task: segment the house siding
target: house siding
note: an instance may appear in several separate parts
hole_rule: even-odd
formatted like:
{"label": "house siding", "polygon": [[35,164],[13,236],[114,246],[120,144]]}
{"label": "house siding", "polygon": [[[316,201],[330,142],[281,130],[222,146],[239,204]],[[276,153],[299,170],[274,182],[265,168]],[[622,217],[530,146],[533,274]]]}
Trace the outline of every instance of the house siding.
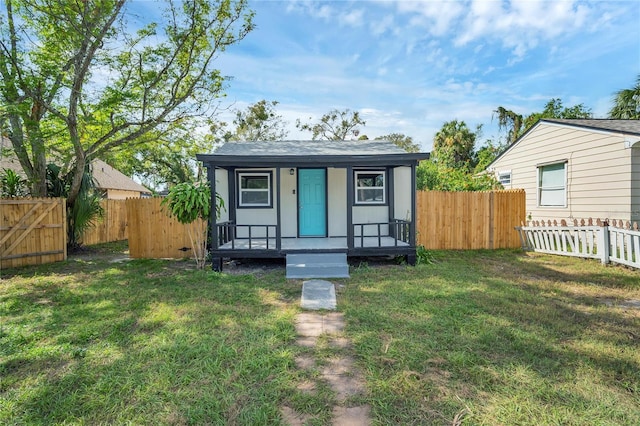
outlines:
{"label": "house siding", "polygon": [[328,233],[330,237],[343,237],[347,235],[347,220],[346,213],[347,199],[346,176],[346,169],[329,168],[327,176],[328,194]]}
{"label": "house siding", "polygon": [[[347,170],[343,168],[332,168],[327,169],[327,218],[328,224],[327,237],[345,237],[347,233]],[[281,168],[280,187],[281,192],[280,205],[282,211],[281,222],[283,238],[294,238],[298,236],[298,207],[297,180],[298,170],[296,169],[293,176],[289,174],[289,168]],[[237,225],[277,225],[277,199],[279,192],[276,186],[276,168],[252,168],[251,171],[271,172],[273,177],[273,206],[268,208],[240,208],[235,211]],[[411,186],[411,168],[403,166],[392,169],[393,177],[393,191],[394,219],[411,219],[411,192],[406,190]],[[356,205],[352,207],[354,224],[368,224],[387,223],[389,219],[389,203],[382,205]],[[229,210],[235,207],[230,205],[228,189],[228,172],[222,168],[215,171],[217,193],[221,196],[225,205],[217,222],[229,221]],[[242,226],[237,229],[237,237],[248,238],[248,229]],[[365,227],[365,235],[377,235],[377,228],[373,226]],[[264,236],[264,229],[254,228],[251,236],[258,237]],[[385,235],[389,232],[387,224],[380,229]],[[355,235],[360,235],[359,227],[355,227]],[[235,172],[250,170],[242,168]],[[272,229],[269,236],[275,236]]]}
{"label": "house siding", "polygon": [[114,189],[106,189],[106,198],[116,200],[124,200],[128,198],[141,198],[141,193],[138,191],[134,191]]}
{"label": "house siding", "polygon": [[220,214],[219,222],[224,222],[229,220],[229,210],[234,207],[229,205],[228,186],[228,174],[226,170],[218,169],[215,171],[216,187],[216,191],[220,197],[224,200],[224,207],[221,209]]}
{"label": "house siding", "polygon": [[411,215],[412,208],[411,207],[411,192],[406,189],[411,187],[411,167],[396,167],[394,171],[394,219],[407,220],[412,220]]}
{"label": "house siding", "polygon": [[631,166],[631,186],[632,190],[631,197],[631,220],[636,221],[640,221],[640,142],[634,145],[631,150],[632,165]]}
{"label": "house siding", "polygon": [[[496,175],[501,171],[512,170],[512,188],[523,188],[526,192],[526,212],[535,220],[603,218],[631,219],[633,207],[632,208],[631,150],[624,147],[624,136],[613,133],[597,131],[547,123],[540,123],[500,158],[495,161],[491,168]],[[558,162],[567,161],[567,203],[566,207],[538,207],[537,202],[537,165]]]}

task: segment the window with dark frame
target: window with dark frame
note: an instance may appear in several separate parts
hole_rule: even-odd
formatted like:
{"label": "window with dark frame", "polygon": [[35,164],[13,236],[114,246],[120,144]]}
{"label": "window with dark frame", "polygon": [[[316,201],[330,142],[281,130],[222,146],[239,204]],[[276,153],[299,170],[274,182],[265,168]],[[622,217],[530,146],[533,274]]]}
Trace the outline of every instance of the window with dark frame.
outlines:
{"label": "window with dark frame", "polygon": [[355,171],[355,204],[385,204],[386,200],[385,191],[385,171]]}
{"label": "window with dark frame", "polygon": [[271,173],[265,172],[238,172],[238,207],[267,207],[271,206]]}

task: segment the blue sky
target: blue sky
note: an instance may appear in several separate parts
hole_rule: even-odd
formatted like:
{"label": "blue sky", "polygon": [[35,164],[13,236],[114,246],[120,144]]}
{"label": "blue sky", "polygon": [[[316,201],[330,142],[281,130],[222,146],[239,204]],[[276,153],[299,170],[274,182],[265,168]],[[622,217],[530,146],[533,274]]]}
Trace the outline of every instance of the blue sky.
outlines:
{"label": "blue sky", "polygon": [[606,117],[614,91],[632,86],[640,71],[640,1],[371,1],[266,1],[250,0],[250,7],[255,10],[257,28],[242,41],[220,56],[218,66],[225,75],[232,76],[223,105],[243,108],[262,99],[278,101],[277,111],[289,122],[291,139],[309,139],[311,134],[299,132],[294,126],[296,118],[318,118],[333,108],[359,111],[368,124],[360,131],[371,138],[393,132],[409,135],[427,151],[431,149],[433,136],[444,122],[454,119],[464,120],[471,127],[484,125],[483,140],[499,136],[492,111],[500,105],[523,114],[541,110],[550,98],[561,98],[566,106],[582,103],[593,110],[595,117]]}

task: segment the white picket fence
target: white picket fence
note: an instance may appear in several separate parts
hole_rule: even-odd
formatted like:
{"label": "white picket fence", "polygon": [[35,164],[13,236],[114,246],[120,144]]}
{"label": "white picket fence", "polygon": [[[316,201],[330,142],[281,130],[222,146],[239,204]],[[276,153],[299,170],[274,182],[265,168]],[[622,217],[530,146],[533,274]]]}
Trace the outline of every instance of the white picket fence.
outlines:
{"label": "white picket fence", "polygon": [[539,252],[560,255],[599,259],[604,264],[612,262],[640,269],[640,232],[636,222],[632,226],[630,222],[597,220],[595,225],[590,218],[588,222],[575,220],[573,226],[568,226],[564,220],[558,225],[557,221],[527,223],[526,226],[517,227],[523,249]]}

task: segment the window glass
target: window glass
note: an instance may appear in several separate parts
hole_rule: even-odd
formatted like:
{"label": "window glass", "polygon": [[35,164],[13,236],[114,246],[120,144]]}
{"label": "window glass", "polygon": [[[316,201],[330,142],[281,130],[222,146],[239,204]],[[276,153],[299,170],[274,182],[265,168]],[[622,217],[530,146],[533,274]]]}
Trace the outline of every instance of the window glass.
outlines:
{"label": "window glass", "polygon": [[355,180],[356,204],[385,204],[385,173],[381,171],[377,172],[365,172],[355,171]]}
{"label": "window glass", "polygon": [[509,172],[499,172],[498,174],[499,182],[505,187],[510,186],[511,184],[511,171],[507,171]]}
{"label": "window glass", "polygon": [[268,176],[251,176],[245,175],[241,177],[241,189],[268,189],[269,185],[269,181]]}
{"label": "window glass", "polygon": [[538,201],[540,206],[558,206],[562,207],[566,206],[566,162],[558,163],[538,167]]}
{"label": "window glass", "polygon": [[241,172],[238,174],[239,178],[238,198],[240,207],[262,207],[271,205],[271,173]]}

